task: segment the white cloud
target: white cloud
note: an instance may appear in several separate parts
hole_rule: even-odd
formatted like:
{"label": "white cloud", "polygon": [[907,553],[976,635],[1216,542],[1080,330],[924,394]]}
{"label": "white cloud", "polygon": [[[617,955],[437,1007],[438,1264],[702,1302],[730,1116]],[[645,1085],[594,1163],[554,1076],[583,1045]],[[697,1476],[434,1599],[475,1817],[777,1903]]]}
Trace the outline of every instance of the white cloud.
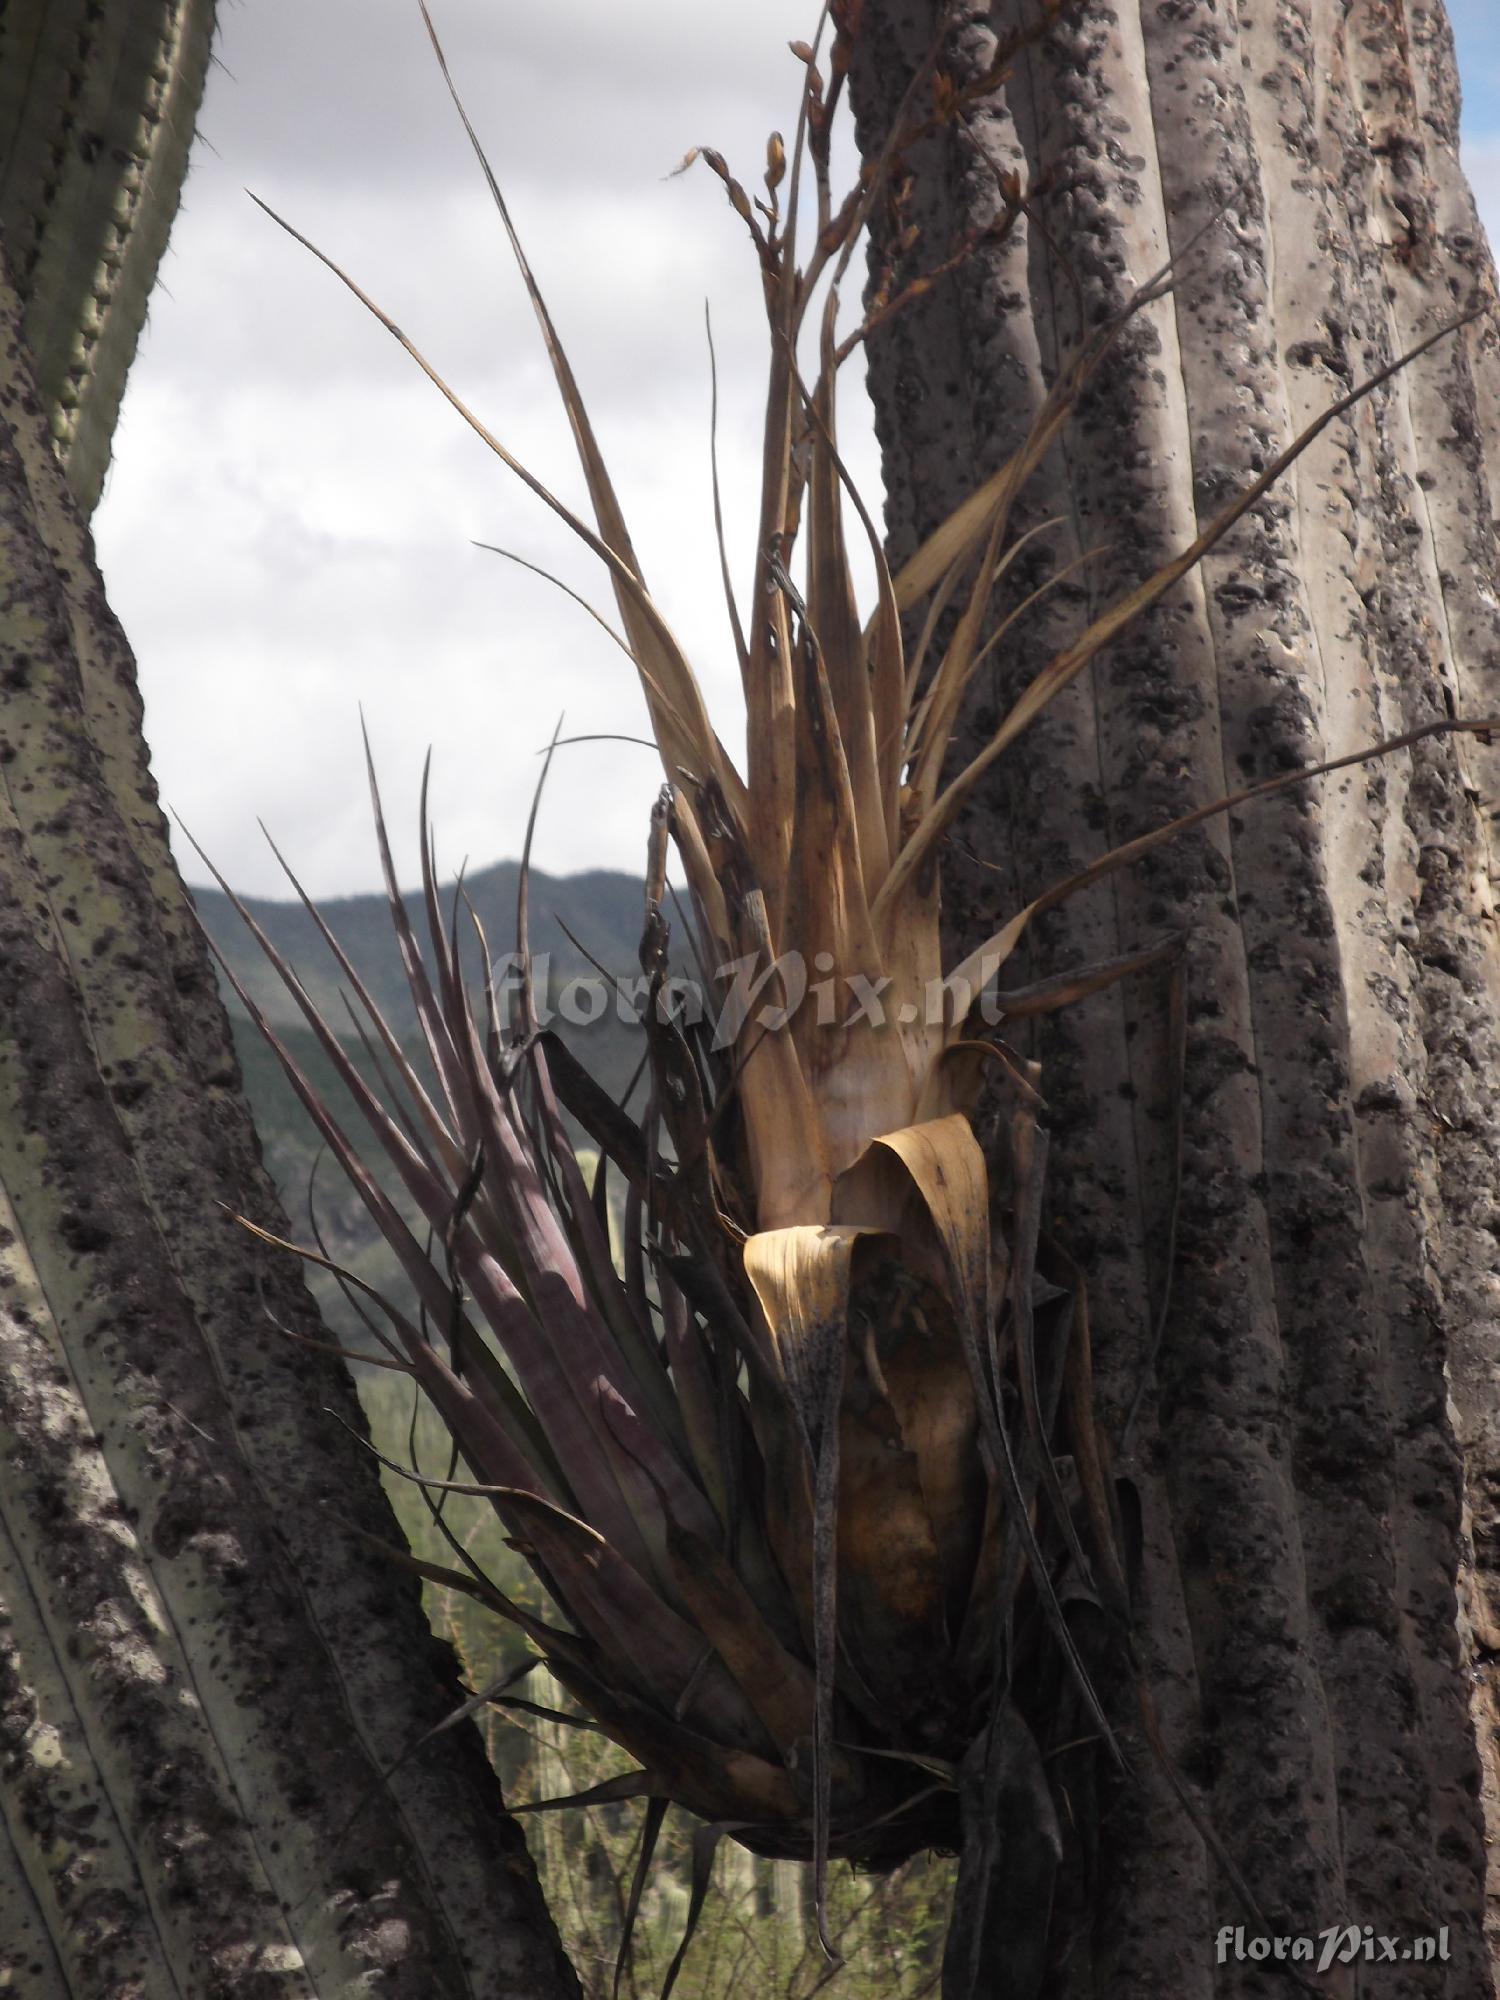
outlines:
{"label": "white cloud", "polygon": [[[442,852],[480,864],[518,850],[540,747],[565,709],[570,730],[642,732],[644,713],[624,660],[564,597],[470,543],[494,540],[546,565],[612,611],[603,579],[560,524],[481,446],[346,290],[245,198],[248,184],[335,257],[393,314],[511,449],[574,506],[584,504],[570,439],[522,287],[410,0],[252,0],[223,9],[221,44],[187,196],[126,404],[97,534],[113,598],[139,655],[155,768],[165,796],[239,887],[273,892],[281,881],[255,830],[264,815],[318,895],[374,886],[356,708],[363,703],[397,832],[410,828],[422,752],[433,746]],[[771,125],[791,119],[800,74],[783,41],[808,30],[812,0],[705,6],[698,0],[582,0],[565,11],[485,0],[442,0],[436,10],[454,71],[508,193],[620,482],[647,576],[697,662],[728,740],[737,714],[708,502],[704,296],[712,301],[721,368],[721,440],[732,555],[742,586],[752,550],[764,336],[757,272],[748,240],[710,172],[667,177],[688,146],[707,139],[753,185]],[[553,870],[637,865],[659,773],[644,750],[591,744],[560,757],[541,824],[538,859]],[[1463,156],[1492,239],[1500,242],[1500,139],[1476,137]],[[866,493],[876,493],[877,461],[860,381],[846,382],[846,448]]]}
{"label": "white cloud", "polygon": [[[187,197],[127,401],[97,535],[112,597],[139,655],[154,766],[165,797],[238,887],[273,893],[281,880],[255,829],[263,815],[317,895],[374,885],[356,708],[363,703],[397,829],[410,825],[422,752],[433,746],[442,852],[480,864],[518,850],[540,747],[565,709],[570,730],[642,732],[645,714],[626,662],[578,608],[540,581],[470,545],[493,540],[553,569],[613,614],[605,579],[560,523],[472,435],[354,298],[244,197],[248,184],[340,262],[384,305],[516,455],[580,510],[584,491],[539,337],[483,184],[407,0],[260,0],[228,11]],[[725,735],[734,741],[737,708],[709,509],[704,296],[712,300],[723,390],[720,439],[734,564],[742,580],[752,552],[764,327],[753,249],[709,172],[664,178],[689,144],[707,137],[752,181],[772,123],[791,117],[800,71],[780,40],[806,30],[807,0],[711,11],[682,0],[569,9],[566,34],[550,12],[452,0],[436,10],[453,68],[507,190],[617,476],[648,579],[697,661]],[[560,756],[539,833],[538,860],[551,870],[638,865],[659,770],[645,750],[593,744]],[[868,487],[876,470],[867,418],[850,451]]]}

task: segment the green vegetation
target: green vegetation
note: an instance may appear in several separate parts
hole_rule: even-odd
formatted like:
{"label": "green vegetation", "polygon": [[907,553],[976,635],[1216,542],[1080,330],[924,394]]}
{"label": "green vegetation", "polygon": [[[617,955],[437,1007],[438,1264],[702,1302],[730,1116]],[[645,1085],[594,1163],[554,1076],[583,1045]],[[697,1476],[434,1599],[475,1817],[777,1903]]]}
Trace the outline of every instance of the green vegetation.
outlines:
{"label": "green vegetation", "polygon": [[[912,2000],[936,1990],[954,1866],[948,1858],[923,1854],[884,1876],[835,1867],[829,1881],[828,1930],[846,1963],[834,1970],[818,1948],[810,1907],[808,1870],[720,1843],[701,1919],[675,1987],[686,2000],[801,2000],[815,1992],[839,2000]],[[322,1145],[273,1051],[227,988],[235,1042],[267,1164],[302,1242],[311,1184],[320,1234],[332,1258],[377,1291],[400,1297],[403,1282],[394,1254],[341,1173],[319,1160]],[[644,1808],[626,1801],[535,1816],[527,1829],[549,1904],[588,2000],[609,2000]],[[479,1717],[486,1748],[512,1804],[585,1790],[628,1768],[629,1758],[601,1735],[490,1706]],[[539,936],[552,939],[554,985],[587,969],[562,924],[615,973],[633,972],[643,885],[626,875],[602,873],[566,880],[533,875],[531,895]],[[642,1902],[622,1994],[638,2000],[657,1994],[683,1934],[691,1892],[693,1821],[674,1807],[667,1816]],[[269,1013],[288,1051],[342,1119],[358,1120],[343,1084],[247,932],[220,891],[198,890],[194,898],[214,941]],[[389,1369],[354,1365],[375,1446],[387,1457],[439,1478],[450,1474],[450,1439],[429,1403]],[[347,897],[324,913],[417,1060],[418,1037],[384,896]],[[430,1621],[453,1645],[476,1692],[517,1669],[531,1652],[513,1628],[462,1592],[428,1583],[425,1593]],[[484,1573],[539,1616],[546,1607],[537,1580],[483,1500],[454,1494],[442,1510],[449,1530]],[[301,905],[257,900],[251,909],[335,1019],[341,1011],[336,966]],[[569,1039],[601,1083],[622,1095],[638,1060],[640,1036],[611,1017]],[[427,1561],[452,1564],[455,1553],[416,1484],[388,1470],[383,1479],[412,1550]],[[353,1349],[368,1352],[374,1341],[332,1276],[309,1266],[305,1274],[326,1323]],[[492,914],[486,930],[504,936],[513,916],[516,867],[504,863],[475,877],[468,887]],[[579,1711],[539,1666],[511,1692],[542,1705]],[[376,1081],[370,1060],[352,1032],[342,1046],[369,1081]],[[395,1176],[382,1161],[371,1166],[393,1199],[400,1198]]]}
{"label": "green vegetation", "polygon": [[[773,1862],[720,1842],[701,1919],[673,1990],[685,2000],[806,2000],[815,1993],[837,2000],[912,2000],[936,1992],[955,1863],[942,1856],[922,1854],[888,1874],[871,1875],[836,1866],[829,1878],[829,1931],[846,1963],[833,1969],[818,1948],[810,1901],[810,1872],[799,1863]],[[615,1962],[641,1834],[643,1805],[632,1801],[535,1815],[527,1832],[548,1902],[588,2000],[612,2000]],[[489,1706],[480,1715],[483,1738],[511,1805],[580,1792],[630,1768],[627,1754],[595,1732]],[[654,2000],[683,1935],[691,1890],[693,1821],[674,1807],[668,1813],[634,1932],[632,1960],[619,1989],[630,2000]],[[450,1440],[429,1404],[388,1370],[356,1368],[376,1447],[387,1455],[437,1478],[448,1475]],[[530,1651],[513,1628],[458,1591],[430,1583],[425,1596],[432,1625],[456,1647],[470,1688],[479,1691],[518,1668]],[[442,1509],[450,1532],[489,1577],[539,1615],[546,1607],[530,1567],[509,1546],[493,1511],[480,1499],[455,1494]],[[414,1483],[387,1471],[386,1487],[413,1551],[433,1562],[452,1563],[453,1550]],[[580,1711],[539,1666],[510,1692],[576,1716]]]}

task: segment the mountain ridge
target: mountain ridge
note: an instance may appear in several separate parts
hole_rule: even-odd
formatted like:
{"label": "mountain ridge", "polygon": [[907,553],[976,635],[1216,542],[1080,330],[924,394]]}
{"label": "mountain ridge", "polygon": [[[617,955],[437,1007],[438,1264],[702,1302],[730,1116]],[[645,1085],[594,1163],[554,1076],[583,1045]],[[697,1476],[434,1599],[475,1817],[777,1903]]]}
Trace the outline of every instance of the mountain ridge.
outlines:
{"label": "mountain ridge", "polygon": [[[353,1189],[332,1161],[317,1169],[323,1145],[285,1073],[220,967],[216,967],[264,1160],[300,1241],[318,1233],[335,1260],[391,1296],[404,1296],[405,1280]],[[598,980],[585,949],[615,978],[639,976],[637,952],[644,907],[644,881],[619,870],[589,870],[561,877],[531,870],[529,930],[543,998],[578,976]],[[405,1206],[401,1186],[290,993],[224,891],[192,887],[189,893],[210,939],[394,1201]],[[317,908],[347,954],[398,1041],[422,1075],[428,1060],[383,891],[319,900]],[[292,898],[245,897],[240,899],[276,949],[294,966],[310,998],[367,1084],[383,1095],[379,1078],[353,1027],[341,996],[349,984],[306,908]],[[642,1044],[641,1030],[610,1004],[591,1025],[559,1019],[555,1025],[598,1082],[621,1102],[632,1088]],[[513,950],[519,863],[509,860],[465,876],[464,887],[493,957]],[[308,1280],[328,1323],[350,1344],[362,1348],[369,1338],[330,1277],[314,1269]],[[462,904],[458,925],[466,982],[478,999],[485,958]],[[425,953],[428,927],[421,891],[402,897]],[[438,890],[445,921],[451,925],[455,883]],[[306,1213],[316,1184],[316,1232]]]}
{"label": "mountain ridge", "polygon": [[[572,978],[594,976],[589,955],[615,977],[635,974],[644,907],[643,878],[602,868],[559,877],[530,869],[530,941],[534,959],[554,989]],[[418,1025],[393,932],[390,908],[384,892],[366,892],[318,900],[316,906],[396,1033],[403,1040],[418,1034]],[[307,910],[291,896],[239,898],[277,950],[292,962],[315,1004],[340,1033],[346,1020],[339,994],[347,982]],[[207,934],[273,1027],[291,1027],[303,1019],[295,1003],[223,890],[193,887],[188,891]],[[520,862],[500,861],[464,877],[463,888],[495,962],[514,950]],[[460,906],[458,928],[466,975],[475,982],[482,976],[483,958],[471,919]],[[403,892],[403,901],[419,938],[426,939],[428,927],[421,889]],[[447,882],[437,891],[446,923],[452,924],[455,883]],[[243,1016],[246,1009],[220,976],[231,1015]]]}

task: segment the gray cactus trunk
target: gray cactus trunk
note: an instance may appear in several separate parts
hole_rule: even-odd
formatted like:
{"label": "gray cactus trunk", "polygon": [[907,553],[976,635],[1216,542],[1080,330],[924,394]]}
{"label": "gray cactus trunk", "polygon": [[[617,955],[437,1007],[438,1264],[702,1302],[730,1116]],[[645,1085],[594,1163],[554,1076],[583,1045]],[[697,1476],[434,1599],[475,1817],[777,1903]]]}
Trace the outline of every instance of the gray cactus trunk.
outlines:
{"label": "gray cactus trunk", "polygon": [[[1090,1272],[1105,1402],[1117,1437],[1138,1382],[1148,1384],[1142,1416],[1116,1467],[1142,1516],[1141,1643],[1174,1756],[1279,1934],[1351,1922],[1406,1940],[1449,1927],[1450,1962],[1367,1970],[1381,1995],[1493,1993],[1484,1843],[1496,1837],[1494,1662],[1500,1639],[1500,1398],[1496,1391],[1500,972],[1489,868],[1500,751],[1451,738],[1221,819],[1034,927],[1038,973],[1186,934],[1189,1002],[1184,1179],[1173,1300],[1157,1365],[1150,1354],[1169,1226],[1170,1072],[1165,994],[1147,980],[1089,1001],[1044,1034],[1058,1235]],[[1175,254],[1176,295],[1136,323],[1033,494],[1030,588],[1085,548],[1103,550],[1032,617],[970,718],[969,756],[1012,687],[1095,605],[1148,572],[1323,406],[1495,282],[1457,155],[1459,93],[1442,7],[1399,0],[1295,0],[1272,8],[1082,0],[969,120],[967,134],[912,161],[918,266],[994,215],[1002,170],[1037,189],[1036,219],[878,335],[870,360],[897,559],[1010,450],[1076,334]],[[1216,554],[1040,724],[965,818],[947,868],[947,917],[956,938],[980,939],[1036,891],[1122,840],[1237,786],[1449,714],[1500,713],[1500,615],[1492,495],[1500,464],[1500,328],[1483,320],[1336,424]],[[1135,1744],[1136,1779],[1108,1791],[1086,1891],[1056,1913],[1053,1993],[1185,1999],[1292,1990],[1282,1973],[1214,1958],[1220,1925],[1256,1927]],[[871,0],[855,99],[868,156],[936,26],[932,1]],[[982,75],[1028,0],[1002,0],[988,22],[963,10],[942,65],[958,83]]]}
{"label": "gray cactus trunk", "polygon": [[49,423],[67,465],[70,486],[87,514],[98,501],[125,382],[180,195],[210,54],[215,5],[209,0],[14,0],[0,11],[0,226]]}
{"label": "gray cactus trunk", "polygon": [[[560,1996],[576,1993],[520,1837],[471,1728],[445,1735],[370,1801],[378,1772],[460,1699],[453,1659],[428,1633],[415,1589],[372,1546],[401,1540],[366,1453],[326,1410],[363,1428],[347,1373],[272,1329],[316,1330],[306,1293],[227,1219],[226,1207],[280,1228],[239,1086],[227,1023],[172,860],[147,765],[131,655],[108,609],[70,483],[89,502],[98,486],[118,395],[177,194],[207,42],[208,9],[167,3],[73,10],[43,0],[7,8],[0,32],[4,231],[24,276],[12,284],[0,259],[0,1985],[34,2000],[179,2000],[179,1996]],[[120,139],[111,183],[92,142],[140,130],[149,159]],[[151,150],[167,109],[180,126],[171,148]]]}

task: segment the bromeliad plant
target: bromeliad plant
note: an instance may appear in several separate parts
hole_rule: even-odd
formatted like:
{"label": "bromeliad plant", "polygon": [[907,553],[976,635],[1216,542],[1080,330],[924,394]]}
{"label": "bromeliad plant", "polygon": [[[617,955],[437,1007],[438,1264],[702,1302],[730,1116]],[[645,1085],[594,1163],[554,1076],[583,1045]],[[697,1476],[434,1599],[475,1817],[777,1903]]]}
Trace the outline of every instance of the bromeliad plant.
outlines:
{"label": "bromeliad plant", "polygon": [[[587,480],[594,525],[572,514],[469,412],[385,315],[350,284],[480,435],[605,565],[667,779],[653,822],[644,945],[649,1104],[638,1120],[604,1097],[562,1043],[465,982],[457,913],[444,917],[423,800],[427,957],[413,932],[375,806],[392,917],[427,1056],[414,1065],[329,931],[390,1099],[375,1094],[275,950],[262,939],[430,1233],[423,1242],[243,991],[313,1119],[399,1258],[417,1305],[379,1298],[392,1354],[439,1410],[469,1478],[435,1483],[487,1498],[546,1589],[556,1620],[537,1617],[480,1574],[434,1570],[518,1624],[585,1713],[634,1756],[639,1770],[598,1794],[648,1800],[642,1871],[669,1800],[701,1817],[695,1911],[717,1837],[814,1863],[819,1907],[828,1856],[880,1867],[933,1843],[964,1852],[948,1990],[963,1993],[1002,1929],[1015,1992],[1030,1990],[1062,1845],[1049,1758],[1079,1736],[1113,1743],[1074,1628],[1128,1633],[1129,1596],[1104,1439],[1092,1415],[1084,1281],[1040,1232],[1045,1145],[1036,1072],[995,1031],[994,981],[1037,912],[1183,829],[1165,826],[1043,895],[953,966],[939,952],[939,858],[957,809],[1055,694],[1180,580],[1364,387],[1338,401],[1177,556],[1038,667],[984,749],[954,772],[949,753],[968,686],[1025,606],[995,614],[1018,548],[1016,502],[1129,316],[1163,294],[1163,273],[1063,369],[1021,447],[894,576],[836,449],[836,371],[867,332],[933,281],[882,285],[856,333],[838,336],[838,284],[905,143],[966,110],[932,59],[914,83],[887,154],[838,207],[830,195],[829,136],[860,13],[835,4],[826,80],[810,47],[794,144],[771,138],[762,199],[706,151],[759,257],[771,340],[753,592],[743,618],[723,573],[749,728],[743,774],[716,735],[694,674],[647,586],[573,374],[490,168],[464,116],[538,319]],[[687,883],[692,939],[714,1006],[696,1026],[666,1006],[665,873],[670,842]],[[1061,1005],[1167,953],[1161,948],[1033,990],[1023,1006]],[[845,503],[875,564],[874,613],[856,614]],[[603,1161],[592,1189],[580,1175],[564,1113],[587,1130]],[[625,1187],[623,1264],[611,1255],[605,1193],[611,1175]],[[1026,195],[1005,182],[994,238],[1017,227]],[[988,1151],[975,1126],[983,1089],[999,1111]]]}

